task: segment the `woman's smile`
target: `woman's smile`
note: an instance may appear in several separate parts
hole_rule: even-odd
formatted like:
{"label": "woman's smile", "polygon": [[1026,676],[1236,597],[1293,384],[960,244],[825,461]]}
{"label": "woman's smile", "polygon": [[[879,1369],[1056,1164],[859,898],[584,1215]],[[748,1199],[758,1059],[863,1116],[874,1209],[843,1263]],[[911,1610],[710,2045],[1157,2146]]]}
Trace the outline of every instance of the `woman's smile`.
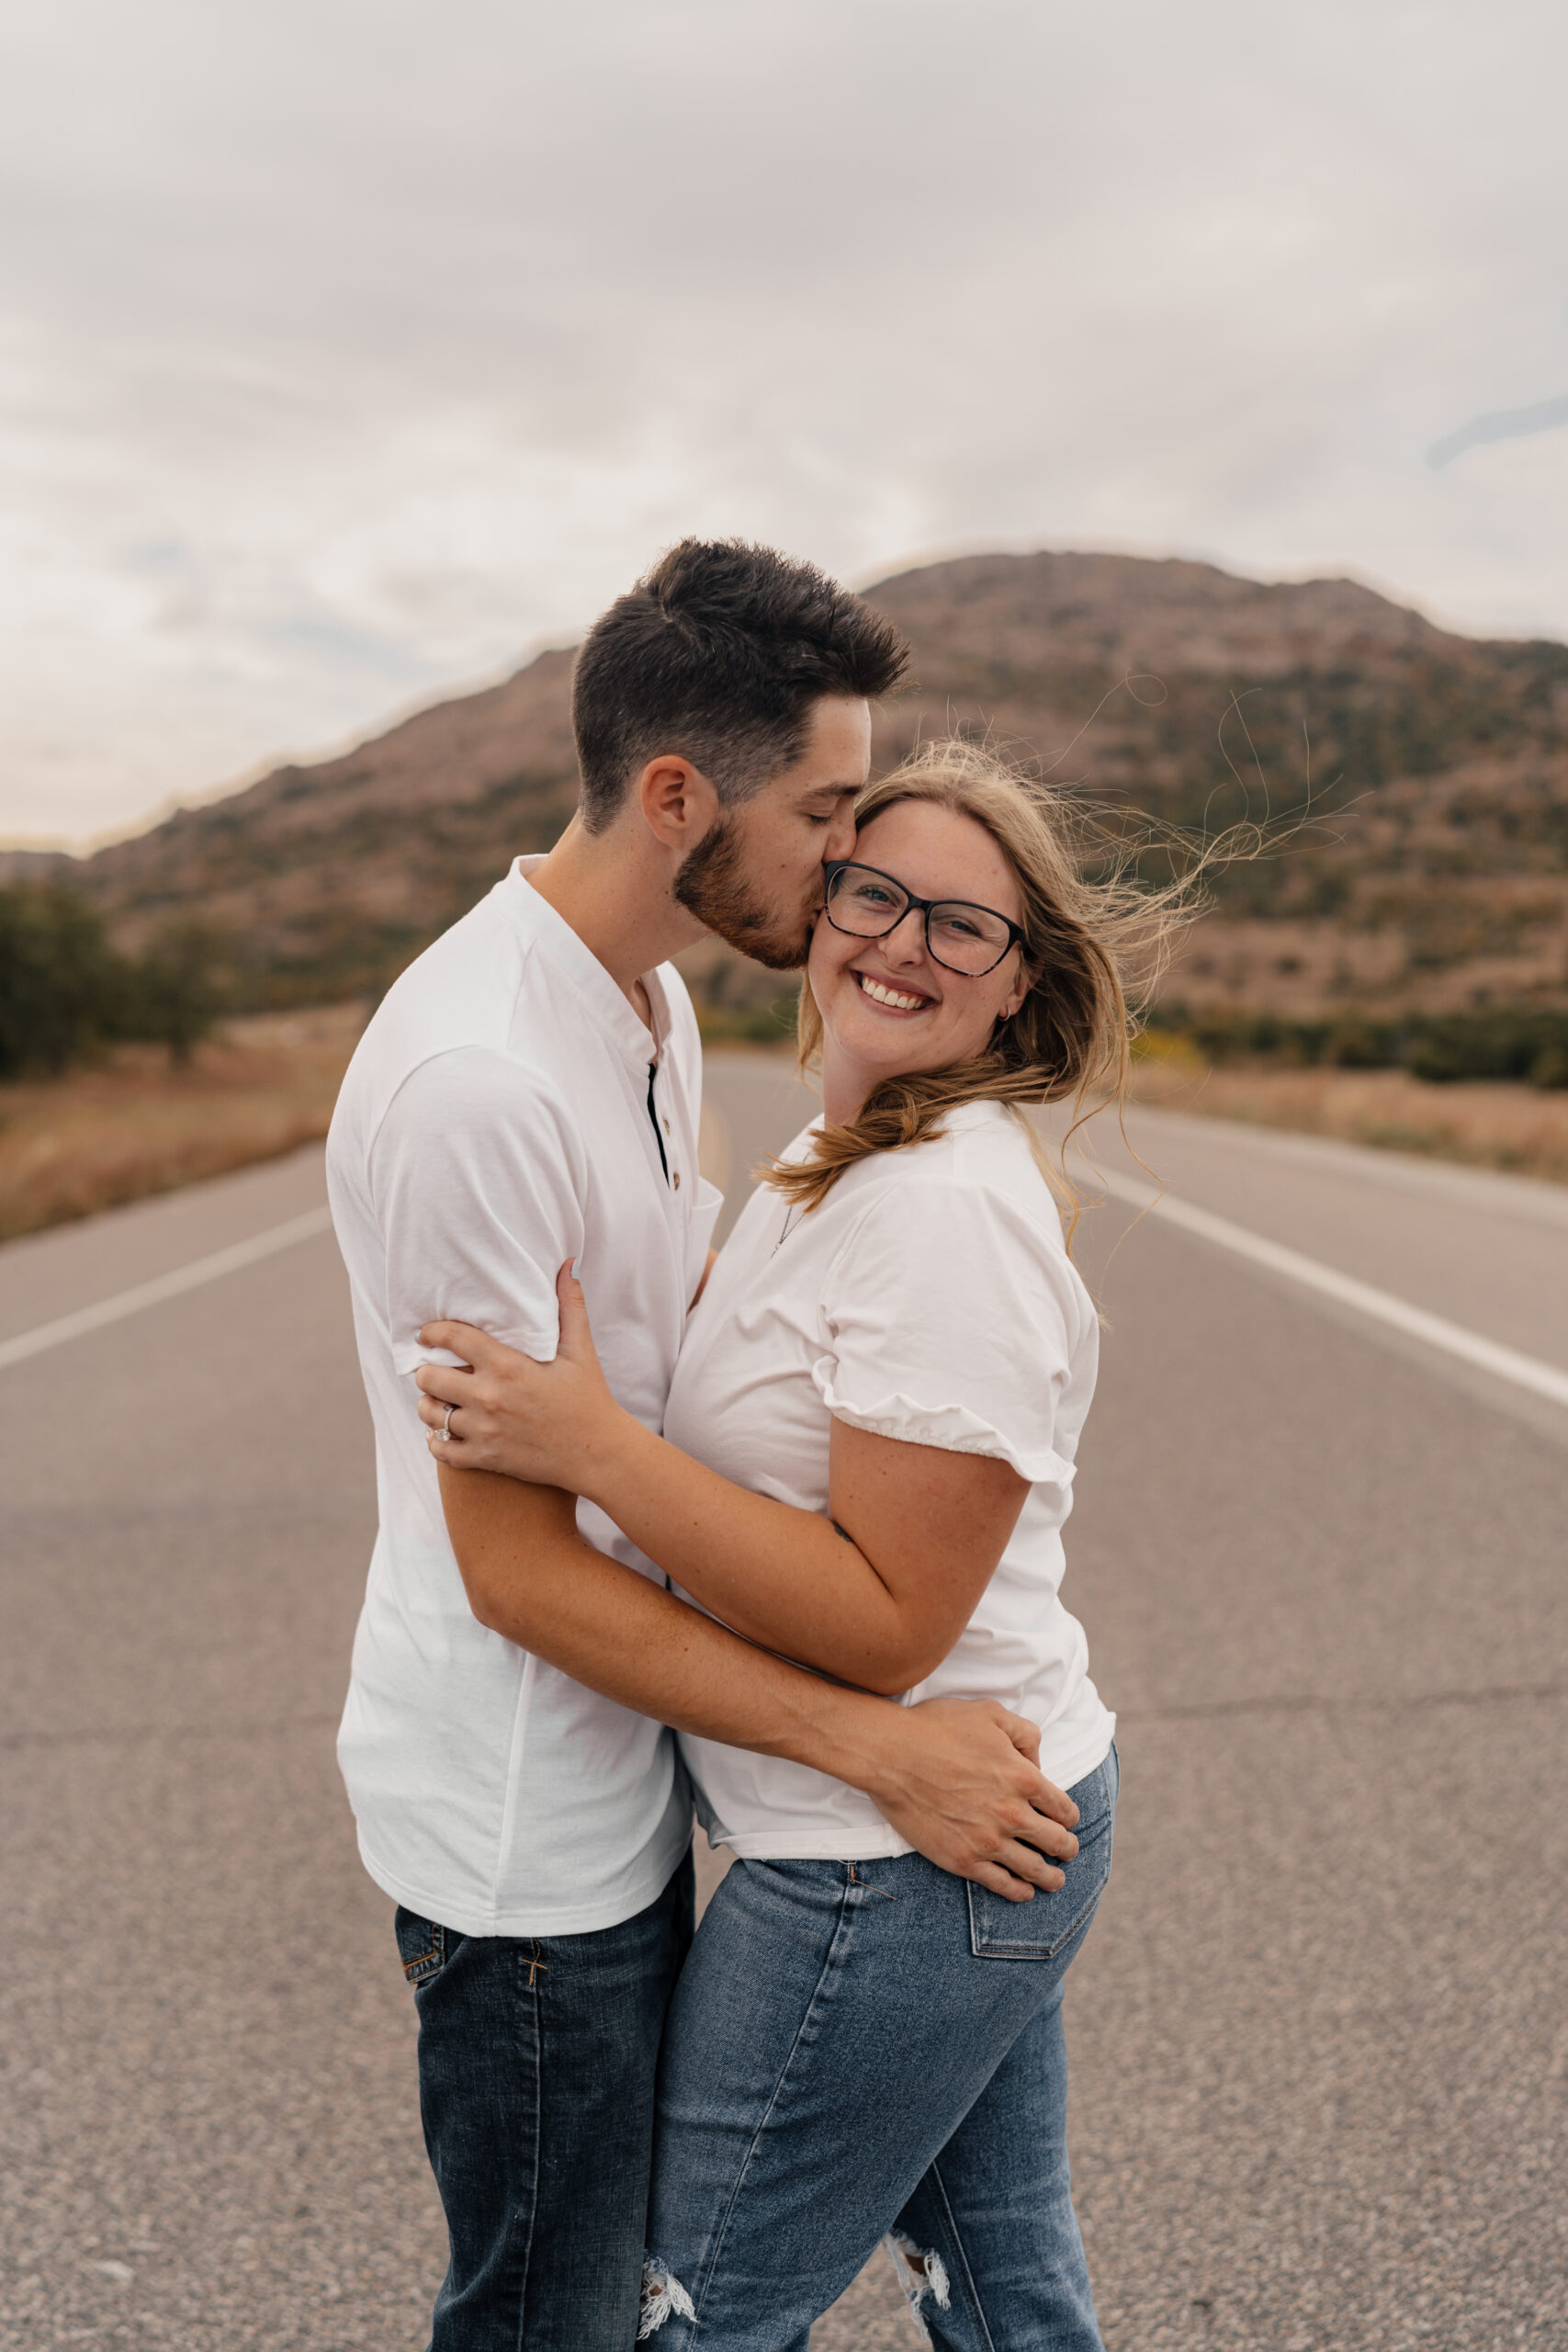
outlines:
{"label": "woman's smile", "polygon": [[908,988],[876,977],[861,967],[854,967],[853,975],[863,995],[879,1008],[904,1017],[925,1011],[935,1000],[927,994],[909,991]]}
{"label": "woman's smile", "polygon": [[[889,1078],[960,1065],[983,1052],[998,1023],[1017,1009],[1029,980],[1018,953],[1012,948],[987,973],[973,976],[946,968],[930,951],[924,911],[912,905],[877,937],[856,936],[819,917],[814,933],[807,977],[823,1024],[823,1096],[829,1121],[852,1119],[872,1090]],[[1016,923],[1023,911],[1018,878],[996,840],[969,814],[925,802],[907,801],[887,806],[862,826],[856,851],[891,887],[928,902],[956,901],[973,908],[992,909]]]}

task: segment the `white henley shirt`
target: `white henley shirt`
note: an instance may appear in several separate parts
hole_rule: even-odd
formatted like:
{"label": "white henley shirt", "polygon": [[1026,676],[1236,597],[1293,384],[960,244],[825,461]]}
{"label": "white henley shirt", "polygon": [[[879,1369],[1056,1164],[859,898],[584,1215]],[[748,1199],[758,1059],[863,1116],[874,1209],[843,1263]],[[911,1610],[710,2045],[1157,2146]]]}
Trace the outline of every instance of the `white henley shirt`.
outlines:
{"label": "white henley shirt", "polygon": [[[447,1533],[413,1381],[422,1323],[457,1317],[542,1360],[558,1347],[557,1271],[576,1258],[605,1374],[619,1403],[656,1431],[720,1201],[697,1170],[701,1051],[689,1000],[671,967],[645,975],[658,1047],[607,970],[525,877],[536,860],[519,860],[491,893],[400,976],[370,1022],[345,1078],[328,1142],[329,1197],[351,1285],[357,1344],[375,1430],[379,1518],[338,1747],[367,1870],[385,1891],[414,1912],[468,1935],[566,1934],[619,1925],[657,1898],[689,1838],[690,1795],[670,1732],[586,1689],[479,1623],[471,1613]],[[664,1578],[598,1510],[581,1502],[578,1525],[596,1546],[662,1583]]]}

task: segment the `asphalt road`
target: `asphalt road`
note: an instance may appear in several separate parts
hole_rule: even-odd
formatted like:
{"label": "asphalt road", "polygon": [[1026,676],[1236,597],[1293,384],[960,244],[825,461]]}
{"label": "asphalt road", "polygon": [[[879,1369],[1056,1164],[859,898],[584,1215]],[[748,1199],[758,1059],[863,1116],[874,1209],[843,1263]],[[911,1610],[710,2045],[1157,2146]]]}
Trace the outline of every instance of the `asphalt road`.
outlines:
{"label": "asphalt road", "polygon": [[[1565,1698],[1568,1693],[1568,1411],[1114,1202],[1089,1216],[1077,1247],[1109,1324],[1069,1538],[1069,1599],[1088,1625],[1098,1681],[1120,1714],[1124,1790],[1115,1881],[1069,1992],[1078,2195],[1111,2352],[1212,2345],[1275,2352],[1568,2346]],[[333,1244],[311,1237],[6,1365],[6,1341],[299,1217],[322,1199],[315,1152],[1,1250],[0,1872],[11,1965],[0,2071],[0,2345],[417,2350],[441,2253],[413,2105],[412,2021],[381,1897],[359,1871],[331,1747],[372,1526],[370,1448]],[[1145,1113],[1131,1135],[1173,1194],[1559,1369],[1568,1369],[1568,1195],[1543,1188]],[[715,1056],[707,1155],[739,1193],[753,1159],[796,1124],[799,1101],[776,1063]],[[821,2352],[913,2343],[889,2281],[874,2269],[817,2331]]]}

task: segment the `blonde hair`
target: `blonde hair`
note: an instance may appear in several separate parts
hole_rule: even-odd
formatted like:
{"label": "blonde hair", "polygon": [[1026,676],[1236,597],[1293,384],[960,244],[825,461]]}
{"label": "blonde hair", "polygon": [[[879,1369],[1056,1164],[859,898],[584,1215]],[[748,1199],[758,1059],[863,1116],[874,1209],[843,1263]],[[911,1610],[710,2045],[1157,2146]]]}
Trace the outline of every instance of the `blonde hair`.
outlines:
{"label": "blonde hair", "polygon": [[[860,796],[855,811],[859,826],[900,801],[927,802],[972,818],[988,832],[1009,860],[1021,894],[1027,994],[1016,1013],[999,1022],[982,1053],[950,1069],[890,1076],[874,1088],[853,1122],[824,1125],[812,1137],[810,1157],[798,1162],[768,1161],[759,1172],[763,1182],[808,1210],[821,1203],[844,1170],[877,1151],[907,1148],[942,1135],[943,1115],[972,1101],[998,1102],[1013,1109],[1071,1099],[1080,1123],[1102,1102],[1124,1097],[1134,1023],[1128,1003],[1128,986],[1148,987],[1163,967],[1174,930],[1191,907],[1192,875],[1151,892],[1131,878],[1136,854],[1055,792],[973,741],[954,739],[928,742]],[[797,1034],[798,1059],[803,1075],[819,1061],[823,1029],[807,981],[801,989]],[[1057,1180],[1037,1150],[1043,1174]]]}

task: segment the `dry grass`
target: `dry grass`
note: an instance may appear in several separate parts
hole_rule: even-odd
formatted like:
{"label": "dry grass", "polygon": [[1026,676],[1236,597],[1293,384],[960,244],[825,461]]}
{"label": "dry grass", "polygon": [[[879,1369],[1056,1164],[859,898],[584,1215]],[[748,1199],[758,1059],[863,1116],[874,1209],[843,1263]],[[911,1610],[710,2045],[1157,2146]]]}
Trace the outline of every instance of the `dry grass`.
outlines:
{"label": "dry grass", "polygon": [[[171,1069],[162,1048],[124,1048],[99,1066],[56,1081],[0,1085],[0,1240],[288,1151],[324,1134],[344,1068],[364,1023],[362,1003],[234,1021],[182,1071]],[[1405,1150],[1568,1182],[1568,1095],[1503,1084],[1427,1085],[1402,1072],[1206,1068],[1186,1042],[1156,1035],[1144,1039],[1134,1080],[1136,1099],[1181,1111]]]}
{"label": "dry grass", "polygon": [[1568,1182],[1568,1092],[1539,1092],[1522,1085],[1488,1082],[1427,1084],[1403,1071],[1314,1069],[1209,1069],[1183,1041],[1145,1038],[1134,1070],[1135,1099],[1182,1112],[1326,1136]]}
{"label": "dry grass", "polygon": [[186,1069],[173,1069],[163,1048],[122,1047],[98,1066],[56,1080],[0,1085],[0,1238],[6,1238],[283,1153],[324,1134],[344,1070],[363,1026],[365,1007],[352,1002],[298,1013],[254,1016],[234,1022],[196,1053]]}

